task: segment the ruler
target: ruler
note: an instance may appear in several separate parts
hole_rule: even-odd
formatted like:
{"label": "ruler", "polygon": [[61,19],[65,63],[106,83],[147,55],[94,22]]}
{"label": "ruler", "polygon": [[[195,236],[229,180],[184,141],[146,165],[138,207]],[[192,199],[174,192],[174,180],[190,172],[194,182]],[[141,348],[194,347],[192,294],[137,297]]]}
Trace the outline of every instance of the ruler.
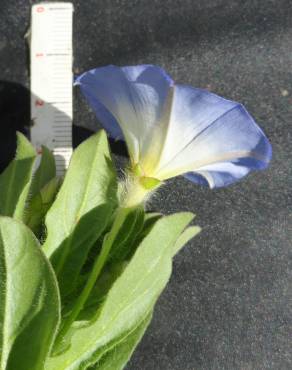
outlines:
{"label": "ruler", "polygon": [[58,2],[47,2],[37,4],[32,6],[31,17],[31,38],[30,59],[31,89],[31,113],[32,125],[30,134],[32,143],[36,148],[37,152],[41,155],[41,149],[43,144],[53,151],[56,161],[57,175],[63,175],[69,163],[72,153],[72,121],[73,117],[72,106],[72,83],[73,79],[72,68],[72,29],[73,7],[72,3]]}

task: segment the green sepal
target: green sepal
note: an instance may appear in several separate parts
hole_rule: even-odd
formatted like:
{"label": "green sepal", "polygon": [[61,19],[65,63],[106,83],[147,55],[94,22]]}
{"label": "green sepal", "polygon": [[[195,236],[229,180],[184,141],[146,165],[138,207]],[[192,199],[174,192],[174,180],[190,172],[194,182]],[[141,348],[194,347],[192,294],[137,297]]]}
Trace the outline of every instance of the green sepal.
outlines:
{"label": "green sepal", "polygon": [[147,190],[153,190],[162,184],[162,181],[158,179],[151,177],[145,177],[143,176],[139,178],[139,180],[140,184]]}
{"label": "green sepal", "polygon": [[134,165],[132,169],[133,174],[137,177],[139,177],[143,175],[143,171],[140,165],[140,163],[139,165],[138,163]]}

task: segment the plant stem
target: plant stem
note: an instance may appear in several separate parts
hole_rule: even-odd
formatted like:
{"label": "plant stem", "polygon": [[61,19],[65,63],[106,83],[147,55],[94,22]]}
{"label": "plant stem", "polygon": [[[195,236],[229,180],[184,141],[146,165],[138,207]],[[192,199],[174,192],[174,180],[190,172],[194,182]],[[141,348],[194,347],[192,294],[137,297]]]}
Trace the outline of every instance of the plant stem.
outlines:
{"label": "plant stem", "polygon": [[86,284],[84,288],[73,307],[72,311],[66,319],[65,319],[57,338],[56,345],[59,343],[66,334],[73,323],[82,309],[87,300],[107,260],[108,256],[117,234],[126,217],[130,210],[131,209],[125,208],[118,208],[116,216],[114,222],[110,231],[104,238],[100,254],[95,261],[94,265],[91,271],[88,279]]}

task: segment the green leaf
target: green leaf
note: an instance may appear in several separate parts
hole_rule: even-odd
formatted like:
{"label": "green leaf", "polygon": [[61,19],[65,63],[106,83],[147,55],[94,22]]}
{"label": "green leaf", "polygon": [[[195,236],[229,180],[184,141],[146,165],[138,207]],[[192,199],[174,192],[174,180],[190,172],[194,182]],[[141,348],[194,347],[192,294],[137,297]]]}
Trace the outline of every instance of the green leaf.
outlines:
{"label": "green leaf", "polygon": [[30,190],[30,194],[31,196],[32,197],[38,194],[45,186],[45,185],[49,183],[49,181],[56,177],[56,168],[55,161],[54,157],[52,153],[47,147],[43,146],[42,147],[42,152],[41,161],[39,166],[34,175],[31,186]]}
{"label": "green leaf", "polygon": [[55,198],[60,185],[60,179],[56,177],[48,182],[45,186],[32,197],[27,207],[25,221],[26,225],[40,238],[42,229],[43,228],[44,218],[47,212],[51,206]]}
{"label": "green leaf", "polygon": [[162,218],[162,214],[158,213],[147,213],[145,214],[144,215],[144,222],[142,226],[142,228],[139,233],[137,233],[132,242],[131,248],[129,249],[129,253],[126,258],[131,258],[131,257],[144,238],[147,236],[157,221],[161,218]]}
{"label": "green leaf", "polygon": [[159,219],[144,239],[124,271],[112,286],[100,311],[96,314],[96,318],[80,326],[77,321],[68,334],[71,340],[71,345],[67,350],[49,359],[46,364],[45,369],[50,370],[64,370],[70,368],[70,370],[81,370],[87,367],[92,358],[96,358],[99,349],[135,326],[145,315],[150,310],[165,286],[171,273],[173,247],[180,235],[194,216],[190,213],[179,213]]}
{"label": "green leaf", "polygon": [[[51,259],[53,266],[55,266],[58,273],[58,277],[60,290],[63,297],[68,296],[76,286],[78,277],[85,262],[89,251],[99,237],[106,226],[111,216],[112,208],[107,204],[101,204],[84,215],[80,220],[69,237],[64,240],[58,251],[54,253]],[[57,268],[62,257],[61,255],[64,250],[68,250],[68,254],[61,268]]]}
{"label": "green leaf", "polygon": [[151,309],[136,325],[129,330],[123,333],[118,337],[117,337],[106,345],[99,348],[91,357],[82,369],[91,370],[111,370],[109,369],[116,370],[123,369],[126,364],[130,358],[136,347],[142,338],[147,328],[150,323],[152,318],[153,310]]}
{"label": "green leaf", "polygon": [[154,225],[158,220],[162,218],[162,214],[154,212],[152,213],[146,213],[144,219],[143,229],[142,229],[140,234],[138,235],[138,239],[141,241],[151,230]]}
{"label": "green leaf", "polygon": [[17,149],[15,158],[8,166],[0,176],[0,214],[6,216],[10,216],[23,221],[27,199],[32,176],[33,165],[36,157],[36,152],[28,140],[21,133],[17,133]]}
{"label": "green leaf", "polygon": [[173,256],[178,253],[180,249],[186,245],[189,241],[201,231],[201,228],[197,226],[190,226],[180,235],[175,244],[172,250]]}
{"label": "green leaf", "polygon": [[61,283],[62,292],[72,289],[82,266],[86,259],[89,250],[101,234],[108,222],[111,213],[116,203],[116,174],[111,159],[106,135],[104,131],[100,131],[81,144],[74,152],[62,186],[54,203],[47,214],[45,221],[48,235],[44,247],[45,253],[51,260]]}
{"label": "green leaf", "polygon": [[111,230],[105,235],[99,254],[95,260],[91,270],[89,274],[85,285],[82,290],[81,294],[78,293],[78,297],[75,301],[74,305],[70,314],[66,317],[62,321],[61,327],[56,340],[56,347],[59,347],[60,342],[64,341],[64,337],[68,338],[67,337],[67,333],[70,329],[72,325],[79,315],[91,293],[93,288],[105,267],[109,257],[109,253],[117,235],[121,228],[127,216],[132,209],[130,208],[119,208],[116,212],[113,224],[112,223]]}
{"label": "green leaf", "polygon": [[139,234],[143,227],[145,213],[143,207],[134,207],[128,214],[117,235],[115,239],[112,247],[110,253],[109,259],[112,261],[122,261],[126,259],[131,253],[133,245],[135,239]]}
{"label": "green leaf", "polygon": [[136,347],[142,338],[151,320],[152,316],[152,312],[150,312],[142,322],[113,343],[112,345],[107,347],[107,351],[101,358],[98,363],[87,369],[90,370],[119,370],[123,369],[129,360]]}
{"label": "green leaf", "polygon": [[4,370],[43,370],[43,364],[51,348],[59,322],[60,314],[60,305],[57,285],[54,273],[43,253],[37,240],[31,231],[24,224],[7,217],[0,217],[0,276],[1,280],[0,297],[0,368]]}
{"label": "green leaf", "polygon": [[127,266],[127,262],[115,262],[110,264],[106,266],[101,275],[97,281],[83,309],[78,316],[78,320],[91,320],[96,314],[101,305],[104,301],[108,292],[114,283],[117,279],[122,273]]}

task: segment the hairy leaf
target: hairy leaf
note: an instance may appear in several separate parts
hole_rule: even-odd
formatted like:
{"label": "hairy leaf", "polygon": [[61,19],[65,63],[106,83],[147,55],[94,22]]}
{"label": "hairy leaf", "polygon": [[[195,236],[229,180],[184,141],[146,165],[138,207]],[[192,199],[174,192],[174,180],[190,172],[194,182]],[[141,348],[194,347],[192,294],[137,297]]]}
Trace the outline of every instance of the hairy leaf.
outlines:
{"label": "hairy leaf", "polygon": [[177,240],[174,246],[172,251],[173,255],[174,255],[179,252],[179,250],[183,247],[195,236],[201,231],[201,228],[197,226],[191,226],[184,230],[184,231]]}
{"label": "hairy leaf", "polygon": [[47,184],[56,176],[56,168],[54,156],[50,150],[44,146],[42,146],[42,153],[41,160],[40,164],[35,173],[31,184],[30,193],[31,197],[32,197],[38,194],[45,186]]}
{"label": "hairy leaf", "polygon": [[[63,241],[58,251],[54,253],[51,259],[53,266],[56,266],[58,273],[58,277],[61,294],[63,296],[68,296],[76,286],[78,277],[88,254],[89,250],[94,244],[106,226],[109,220],[111,214],[112,208],[109,204],[101,204],[84,215],[78,222],[70,236]],[[68,255],[63,264],[62,269],[58,270],[58,264],[62,258],[61,254],[63,249],[68,250]]]}
{"label": "hairy leaf", "polygon": [[136,347],[140,341],[146,330],[151,320],[152,316],[152,312],[150,312],[138,325],[124,335],[119,338],[107,347],[107,351],[103,354],[98,362],[94,365],[88,368],[88,370],[119,370],[123,369],[129,360]]}
{"label": "hairy leaf", "polygon": [[24,224],[7,217],[0,217],[0,276],[1,280],[0,293],[0,368],[4,370],[42,370],[44,362],[51,348],[59,322],[60,308],[58,289],[54,273],[49,263],[43,253],[37,240],[31,231]]}
{"label": "hairy leaf", "polygon": [[144,221],[144,217],[145,213],[143,207],[134,207],[128,214],[116,237],[110,252],[110,260],[117,261],[122,261],[126,259],[131,253],[133,244],[135,239],[139,234],[143,227]]}
{"label": "hairy leaf", "polygon": [[[103,272],[100,277],[97,281],[83,309],[78,316],[78,320],[91,320],[96,314],[101,305],[105,300],[106,296],[110,289],[117,279],[122,273],[127,266],[127,262],[114,262],[106,266]],[[70,309],[70,307],[67,308]]]}
{"label": "hairy leaf", "polygon": [[25,208],[32,176],[33,165],[36,157],[36,153],[34,149],[27,139],[21,133],[17,133],[17,149],[15,158],[8,166],[0,176],[0,214],[4,216],[10,216],[20,220],[23,220],[25,212]]}
{"label": "hairy leaf", "polygon": [[51,260],[61,284],[62,292],[68,292],[73,288],[76,279],[88,254],[89,250],[107,225],[111,213],[116,203],[116,176],[111,159],[106,135],[104,131],[100,131],[81,144],[74,152],[67,172],[64,181],[55,201],[46,216],[47,239],[44,245],[44,251]]}
{"label": "hairy leaf", "polygon": [[40,237],[44,222],[44,218],[46,214],[53,202],[56,196],[60,183],[60,179],[56,177],[48,182],[45,186],[32,197],[27,207],[25,218],[25,222],[28,227],[34,232],[37,237]]}
{"label": "hairy leaf", "polygon": [[113,285],[109,292],[101,309],[97,314],[95,319],[81,326],[77,323],[69,332],[71,343],[69,348],[48,360],[45,368],[52,370],[64,370],[68,368],[72,370],[80,370],[85,369],[92,356],[95,357],[99,349],[135,326],[145,315],[150,310],[168,281],[171,271],[173,245],[194,216],[190,213],[179,213],[159,219],[144,239],[131,260],[123,272]]}
{"label": "hairy leaf", "polygon": [[136,237],[134,243],[136,244],[140,244],[140,243],[143,239],[151,230],[154,225],[162,216],[162,214],[158,213],[146,213],[144,219],[143,227],[142,228],[140,232]]}

